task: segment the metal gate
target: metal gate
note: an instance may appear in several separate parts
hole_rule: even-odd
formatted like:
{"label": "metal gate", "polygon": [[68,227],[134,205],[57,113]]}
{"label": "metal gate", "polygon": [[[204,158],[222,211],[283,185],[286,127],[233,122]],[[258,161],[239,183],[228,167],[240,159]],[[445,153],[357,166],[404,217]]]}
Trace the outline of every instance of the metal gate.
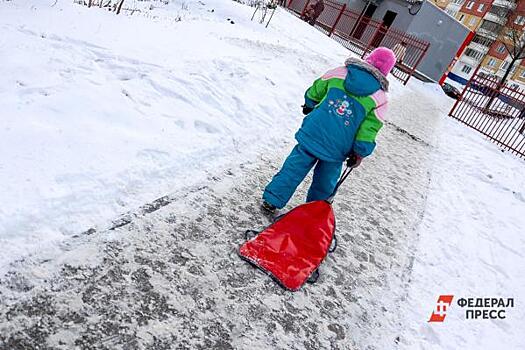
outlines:
{"label": "metal gate", "polygon": [[[315,27],[327,35],[331,37],[350,50],[363,57],[377,46],[384,46],[393,49],[399,44],[405,43],[406,51],[402,60],[398,62],[392,71],[392,75],[406,84],[416,70],[419,64],[427,53],[430,43],[405,32],[392,28],[387,28],[380,22],[370,18],[364,17],[348,8],[347,5],[333,0],[324,0],[324,9],[316,22]],[[288,0],[285,8],[301,17],[305,12],[307,7],[312,0]]]}
{"label": "metal gate", "polygon": [[481,72],[478,67],[470,80],[466,85],[461,95],[452,108],[449,115],[481,133],[504,149],[525,159],[525,92],[521,89],[500,83],[498,77]]}

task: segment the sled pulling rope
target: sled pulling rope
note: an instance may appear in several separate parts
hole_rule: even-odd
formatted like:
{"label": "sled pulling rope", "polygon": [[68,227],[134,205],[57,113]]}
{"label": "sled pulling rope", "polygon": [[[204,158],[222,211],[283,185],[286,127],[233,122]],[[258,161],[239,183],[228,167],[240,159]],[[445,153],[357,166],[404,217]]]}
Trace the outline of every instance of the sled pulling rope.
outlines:
{"label": "sled pulling rope", "polygon": [[332,204],[336,194],[338,190],[341,185],[347,178],[350,174],[353,169],[354,169],[351,164],[347,164],[347,165],[340,178],[337,183],[333,192],[330,196],[326,201]]}
{"label": "sled pulling rope", "polygon": [[331,195],[325,200],[319,200],[305,203],[276,218],[274,222],[262,231],[249,230],[245,232],[246,243],[242,244],[238,252],[240,257],[267,274],[286,290],[297,291],[306,283],[315,283],[319,277],[319,267],[329,253],[334,252],[337,246],[337,240],[335,234],[335,217],[332,206],[334,198],[342,183],[347,179],[356,164],[349,160]]}

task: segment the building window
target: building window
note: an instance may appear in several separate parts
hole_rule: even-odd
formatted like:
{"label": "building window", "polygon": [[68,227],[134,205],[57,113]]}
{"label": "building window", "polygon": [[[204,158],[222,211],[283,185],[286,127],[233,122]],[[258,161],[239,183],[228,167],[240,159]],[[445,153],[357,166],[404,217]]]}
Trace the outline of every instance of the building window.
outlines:
{"label": "building window", "polygon": [[495,59],[491,58],[490,58],[487,64],[490,67],[495,67],[496,63]]}
{"label": "building window", "polygon": [[463,5],[464,1],[465,0],[453,0],[453,3],[459,5]]}
{"label": "building window", "polygon": [[473,68],[472,67],[468,65],[464,65],[462,69],[460,70],[464,73],[469,74],[472,70]]}
{"label": "building window", "polygon": [[468,9],[472,9],[473,6],[475,2],[473,1],[469,1],[469,2],[466,7]]}
{"label": "building window", "polygon": [[485,5],[484,4],[480,4],[478,8],[478,12],[483,12],[483,11]]}
{"label": "building window", "polygon": [[471,57],[477,60],[481,60],[483,57],[483,53],[479,51],[475,50],[471,48],[467,48],[465,51],[465,55],[469,57]]}
{"label": "building window", "polygon": [[509,10],[503,7],[496,6],[492,6],[489,12],[497,16],[507,18],[509,13]]}
{"label": "building window", "polygon": [[525,69],[523,70],[522,71],[520,75],[520,78],[525,78]]}
{"label": "building window", "polygon": [[462,22],[465,16],[464,14],[461,14],[458,20],[460,21],[458,22]]}
{"label": "building window", "polygon": [[520,26],[525,24],[525,16],[522,16],[518,15],[514,21],[515,24],[520,25]]}
{"label": "building window", "polygon": [[508,68],[509,64],[509,62],[508,61],[504,61],[502,65],[500,67],[501,70],[506,70]]}
{"label": "building window", "polygon": [[470,20],[469,24],[470,26],[474,26],[476,22],[476,17],[472,17]]}
{"label": "building window", "polygon": [[497,48],[496,51],[501,54],[505,52],[505,48],[504,44],[500,43]]}
{"label": "building window", "polygon": [[503,26],[497,23],[485,20],[484,20],[481,25],[480,28],[484,29],[491,32],[495,34],[499,33],[500,31]]}
{"label": "building window", "polygon": [[451,9],[447,9],[446,12],[448,14],[453,17],[455,17],[457,15],[457,11],[455,11]]}
{"label": "building window", "polygon": [[486,38],[477,34],[476,34],[472,40],[472,42],[482,45],[488,48],[491,46],[494,41],[494,40]]}

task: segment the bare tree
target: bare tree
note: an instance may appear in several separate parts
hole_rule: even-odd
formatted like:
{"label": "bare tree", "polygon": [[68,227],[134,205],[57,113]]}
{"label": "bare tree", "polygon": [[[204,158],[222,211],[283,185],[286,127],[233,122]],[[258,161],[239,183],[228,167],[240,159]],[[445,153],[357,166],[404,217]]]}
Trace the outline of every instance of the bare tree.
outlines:
{"label": "bare tree", "polygon": [[[499,82],[497,89],[500,90],[506,82],[509,76],[513,71],[514,66],[520,63],[525,57],[525,41],[523,35],[523,25],[515,20],[520,17],[525,17],[525,12],[516,10],[509,13],[507,25],[502,30],[498,38],[498,41],[503,44],[506,51],[511,59],[507,68],[503,76]],[[490,110],[490,107],[497,96],[497,94],[493,94],[489,99],[485,107],[486,111]]]}
{"label": "bare tree", "polygon": [[[511,59],[510,63],[500,82],[502,86],[506,82],[508,77],[511,73],[515,65],[520,63],[525,57],[525,42],[523,26],[514,21],[504,29],[503,43],[507,52]],[[516,11],[511,18],[511,20],[517,18],[517,16],[525,16],[524,13]],[[525,131],[525,119],[520,128],[519,132],[523,134]],[[520,114],[520,118],[525,110],[525,106],[524,105]],[[488,108],[492,101],[489,101]]]}
{"label": "bare tree", "polygon": [[506,82],[508,77],[511,73],[516,63],[520,63],[518,61],[525,59],[525,41],[523,35],[523,31],[522,26],[517,26],[514,22],[510,25],[509,25],[503,29],[502,42],[507,52],[511,59],[508,67],[500,82],[502,85]]}

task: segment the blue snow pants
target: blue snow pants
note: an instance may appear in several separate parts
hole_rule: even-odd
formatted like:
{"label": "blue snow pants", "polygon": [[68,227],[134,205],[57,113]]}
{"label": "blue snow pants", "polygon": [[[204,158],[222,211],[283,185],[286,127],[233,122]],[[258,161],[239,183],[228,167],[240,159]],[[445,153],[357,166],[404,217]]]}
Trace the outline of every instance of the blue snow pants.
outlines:
{"label": "blue snow pants", "polygon": [[306,201],[325,200],[331,195],[338,181],[342,168],[342,162],[329,162],[321,160],[317,158],[308,152],[299,144],[297,144],[285,161],[280,171],[274,176],[272,180],[266,187],[263,196],[264,200],[278,208],[283,208],[287,203],[294,193],[297,187],[304,179],[313,166],[315,165],[312,184],[308,192]]}

